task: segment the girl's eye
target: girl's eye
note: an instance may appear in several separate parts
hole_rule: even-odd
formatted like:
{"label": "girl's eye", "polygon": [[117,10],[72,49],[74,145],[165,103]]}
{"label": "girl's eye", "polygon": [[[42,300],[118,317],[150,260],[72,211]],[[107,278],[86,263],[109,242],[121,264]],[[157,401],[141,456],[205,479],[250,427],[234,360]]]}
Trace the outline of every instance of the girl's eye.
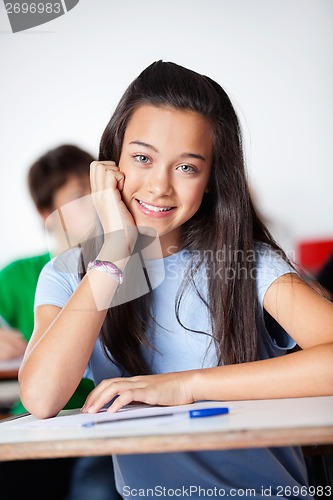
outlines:
{"label": "girl's eye", "polygon": [[135,155],[134,157],[136,160],[137,161],[141,163],[145,163],[144,164],[149,162],[149,158],[147,156],[143,155]]}
{"label": "girl's eye", "polygon": [[189,173],[196,172],[195,168],[189,165],[183,164],[185,165],[180,165],[180,166],[176,168],[179,169],[184,173]]}

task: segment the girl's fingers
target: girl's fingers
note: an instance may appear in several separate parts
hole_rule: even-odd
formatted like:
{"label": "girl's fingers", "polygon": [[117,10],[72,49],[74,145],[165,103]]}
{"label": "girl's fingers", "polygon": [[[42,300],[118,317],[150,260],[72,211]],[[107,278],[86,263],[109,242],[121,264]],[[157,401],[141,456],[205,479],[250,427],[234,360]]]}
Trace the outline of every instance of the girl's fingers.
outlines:
{"label": "girl's fingers", "polygon": [[121,172],[119,171],[115,177],[117,180],[117,189],[120,191],[122,191],[124,187],[124,185],[125,175]]}
{"label": "girl's fingers", "polygon": [[[122,191],[124,184],[125,175],[121,172],[119,171],[115,171],[111,169],[107,169],[106,171],[105,169],[105,174],[101,181],[101,189],[109,189],[107,188],[117,189],[120,191]],[[98,185],[97,188],[98,190]]]}
{"label": "girl's fingers", "polygon": [[135,401],[143,403],[147,402],[146,400],[147,392],[145,388],[139,388],[135,389],[131,389],[127,390],[117,397],[115,400],[107,410],[110,413],[114,413],[118,411],[125,406]]}
{"label": "girl's fingers", "polygon": [[[89,394],[82,409],[83,412],[87,412],[89,410],[93,412],[94,408],[98,405],[97,402],[102,399],[101,398],[106,388],[108,382],[110,385],[110,380],[104,380],[94,388]],[[104,405],[102,404],[101,408]]]}
{"label": "girl's fingers", "polygon": [[97,171],[99,171],[103,166],[104,164],[104,169],[109,167],[116,166],[115,162],[108,162],[93,161],[90,165],[90,180],[92,191],[96,191],[96,177]]}
{"label": "girl's fingers", "polygon": [[117,185],[117,180],[123,177],[123,173],[122,175],[116,165],[110,165],[108,166],[103,163],[98,163],[96,167],[95,174],[95,191],[101,191],[109,188],[116,189]]}
{"label": "girl's fingers", "polygon": [[142,383],[135,382],[130,380],[122,379],[114,380],[104,380],[90,393],[82,410],[83,412],[94,413],[98,412],[102,407],[113,399],[117,396],[132,389],[134,384],[139,384],[138,387],[135,387],[136,390],[142,388]]}
{"label": "girl's fingers", "polygon": [[114,161],[93,161],[90,166],[90,180],[92,191],[93,192],[99,191],[111,187],[116,188],[116,183],[112,179],[116,176],[117,181],[123,179],[124,175],[120,173],[119,169]]}
{"label": "girl's fingers", "polygon": [[179,373],[161,374],[150,375],[127,378],[124,379],[120,378],[103,381],[91,392],[87,399],[85,407],[82,411],[90,413],[95,413],[111,401],[112,402],[107,411],[111,413],[116,412],[133,401],[154,405],[161,405],[165,406],[187,404],[194,401],[191,385],[193,382],[193,373],[190,371],[182,375],[182,380],[179,380]]}

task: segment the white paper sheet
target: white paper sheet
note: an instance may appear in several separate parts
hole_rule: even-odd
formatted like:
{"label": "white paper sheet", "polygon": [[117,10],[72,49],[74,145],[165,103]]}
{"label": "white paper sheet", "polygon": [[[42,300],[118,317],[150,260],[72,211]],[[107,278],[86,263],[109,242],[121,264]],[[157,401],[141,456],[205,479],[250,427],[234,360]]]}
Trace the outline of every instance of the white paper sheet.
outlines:
{"label": "white paper sheet", "polygon": [[[68,414],[47,419],[30,421],[21,425],[17,425],[16,428],[62,428],[85,427],[100,422],[111,421],[102,425],[104,427],[107,425],[123,425],[137,422],[132,418],[139,419],[136,421],[142,425],[146,423],[151,425],[153,419],[156,424],[161,422],[165,423],[168,418],[172,419],[179,418],[188,418],[188,411],[191,410],[206,408],[223,408],[228,407],[230,412],[233,408],[230,404],[227,405],[222,402],[210,401],[205,401],[187,405],[162,407],[160,406],[151,406],[143,404],[133,405],[128,405],[116,413],[108,413],[105,409],[96,414],[81,413],[79,409]],[[143,419],[139,417],[148,417]]]}

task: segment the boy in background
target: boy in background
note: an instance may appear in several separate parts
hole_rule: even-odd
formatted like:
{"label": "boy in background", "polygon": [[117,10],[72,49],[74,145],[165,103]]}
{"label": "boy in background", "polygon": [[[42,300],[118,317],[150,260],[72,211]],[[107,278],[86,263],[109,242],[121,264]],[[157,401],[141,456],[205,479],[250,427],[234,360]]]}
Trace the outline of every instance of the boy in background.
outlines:
{"label": "boy in background", "polygon": [[[0,270],[0,315],[4,320],[0,330],[0,360],[10,359],[23,356],[28,341],[33,331],[34,321],[33,315],[35,290],[40,272],[53,255],[58,255],[67,250],[69,242],[64,237],[64,232],[53,215],[61,213],[62,207],[73,201],[90,194],[89,168],[93,158],[90,154],[74,145],[62,145],[45,153],[30,168],[28,174],[28,183],[31,196],[52,240],[52,255],[48,252],[35,256],[16,260]],[[120,498],[114,485],[112,461],[110,457],[84,457],[78,458],[6,462],[0,464],[1,499],[13,499],[13,492],[19,499],[18,489],[22,483],[22,494],[30,490],[34,499],[77,500],[111,500]],[[83,378],[75,392],[65,408],[78,408],[83,405],[87,396],[94,386],[90,379]],[[82,205],[73,203],[70,215],[73,219],[73,228],[86,218],[82,210]],[[48,487],[47,491],[36,491],[36,474],[44,479]],[[21,402],[17,402],[10,410],[10,414],[20,414],[26,411]]]}

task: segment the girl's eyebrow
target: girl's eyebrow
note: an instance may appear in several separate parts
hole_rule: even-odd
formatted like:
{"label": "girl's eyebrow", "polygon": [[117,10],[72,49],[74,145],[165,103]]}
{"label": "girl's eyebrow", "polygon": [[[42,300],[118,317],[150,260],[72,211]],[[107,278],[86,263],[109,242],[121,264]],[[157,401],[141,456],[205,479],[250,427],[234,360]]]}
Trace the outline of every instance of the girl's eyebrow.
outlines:
{"label": "girl's eyebrow", "polygon": [[133,141],[128,144],[133,144],[145,147],[149,149],[151,149],[155,152],[158,153],[158,150],[153,146],[149,144],[142,141],[140,141],[136,140],[138,141]]}
{"label": "girl's eyebrow", "polygon": [[[195,158],[204,161],[206,161],[204,157],[201,155],[193,153],[187,152],[180,154],[180,158],[186,158],[190,157],[191,158]],[[153,146],[149,144],[142,141],[132,141],[128,144],[133,144],[145,147],[152,150],[157,153],[158,153],[158,150]]]}

